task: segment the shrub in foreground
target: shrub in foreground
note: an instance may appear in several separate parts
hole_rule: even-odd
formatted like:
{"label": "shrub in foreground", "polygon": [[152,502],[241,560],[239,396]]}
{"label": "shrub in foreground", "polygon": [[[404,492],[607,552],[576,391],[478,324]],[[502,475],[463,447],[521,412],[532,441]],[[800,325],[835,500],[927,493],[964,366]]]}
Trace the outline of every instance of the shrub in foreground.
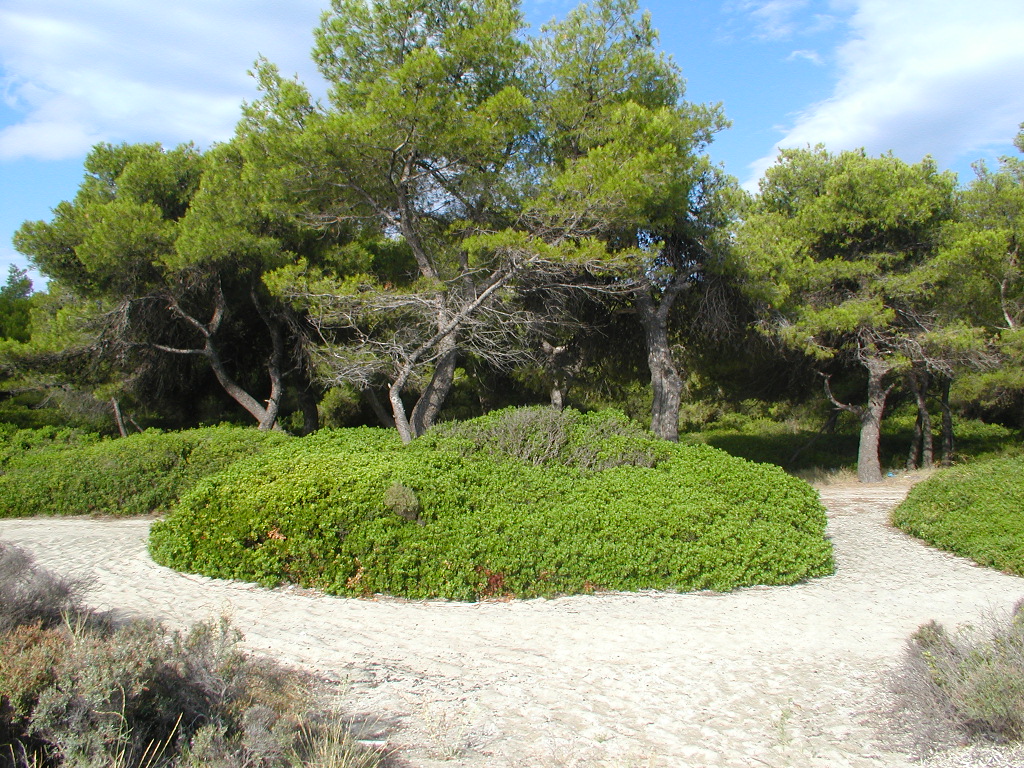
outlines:
{"label": "shrub in foreground", "polygon": [[906,532],[935,546],[969,558],[980,564],[1024,576],[1024,457],[1017,456],[976,462],[940,472],[912,488],[906,500],[893,511],[893,524]]}
{"label": "shrub in foreground", "polygon": [[903,728],[909,730],[918,751],[923,753],[969,741],[1018,742],[1024,739],[1024,606],[1018,604],[1007,622],[994,621],[986,628],[964,627],[952,633],[934,621],[920,627],[911,638],[903,665],[895,680],[898,718]]}
{"label": "shrub in foreground", "polygon": [[282,434],[260,432],[251,428],[220,426],[179,432],[161,432],[153,430],[119,439],[89,440],[75,437],[33,440],[23,432],[13,435],[8,441],[6,459],[0,466],[0,516],[14,517],[41,514],[73,515],[95,513],[121,515],[137,515],[167,509],[200,478],[219,471],[240,458],[249,456],[288,439]]}
{"label": "shrub in foreground", "polygon": [[[51,587],[61,580],[37,568],[25,552],[6,545],[0,551],[0,571],[38,587],[20,594],[9,594],[0,608],[0,766],[47,768],[51,766],[188,766],[192,768],[293,767],[368,768],[379,763],[375,755],[358,747],[339,718],[326,718],[309,709],[318,705],[310,680],[301,674],[242,653],[237,646],[241,635],[226,622],[198,624],[187,633],[171,632],[153,621],[137,621],[117,626],[82,609],[75,589],[70,596]],[[62,606],[72,608],[61,623],[50,620],[57,606],[40,607],[38,596],[49,591]]]}
{"label": "shrub in foreground", "polygon": [[[567,452],[536,441],[540,448],[491,449],[506,438],[484,438],[478,451],[466,437],[478,424],[457,430],[450,443],[443,433],[403,447],[393,432],[367,429],[323,433],[282,445],[199,483],[167,518],[153,526],[149,549],[158,562],[181,570],[272,585],[286,581],[345,595],[383,593],[414,598],[441,597],[464,600],[503,596],[530,597],[603,590],[725,590],[756,584],[788,584],[832,572],[831,547],[824,537],[825,513],[812,488],[773,467],[751,464],[706,446],[687,447],[661,442],[647,434],[602,436],[605,420],[582,421],[571,415],[570,429],[585,425],[576,441],[599,459],[581,465],[535,456],[579,455],[569,439]],[[639,457],[639,464],[605,460],[612,456]],[[535,439],[528,436],[512,441],[520,447]]]}

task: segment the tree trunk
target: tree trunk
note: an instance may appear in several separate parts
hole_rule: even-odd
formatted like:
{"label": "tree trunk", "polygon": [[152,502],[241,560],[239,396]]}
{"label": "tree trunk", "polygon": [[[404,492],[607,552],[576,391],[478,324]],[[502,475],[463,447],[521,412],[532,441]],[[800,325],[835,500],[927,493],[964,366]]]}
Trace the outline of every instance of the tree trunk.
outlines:
{"label": "tree trunk", "polygon": [[934,443],[932,431],[932,425],[926,398],[929,379],[927,371],[918,369],[911,372],[908,377],[908,381],[917,405],[917,414],[912,441],[908,455],[906,466],[908,470],[917,469],[919,465],[925,468],[931,468],[934,463]]}
{"label": "tree trunk", "polygon": [[111,404],[116,424],[118,428],[119,434],[122,438],[127,436],[127,432],[118,401],[115,397],[111,397]]}
{"label": "tree trunk", "polygon": [[564,387],[560,386],[560,382],[556,381],[552,386],[550,393],[550,403],[552,408],[559,410],[564,410]]}
{"label": "tree trunk", "polygon": [[651,429],[657,436],[670,441],[677,441],[679,436],[678,425],[683,383],[674,361],[668,337],[668,313],[678,291],[665,290],[657,307],[648,290],[642,290],[637,293],[637,305],[644,330],[653,395]]}
{"label": "tree trunk", "polygon": [[942,416],[942,427],[941,432],[942,448],[941,467],[951,467],[955,444],[952,412],[949,402],[951,379],[946,378],[942,381],[940,400]]}
{"label": "tree trunk", "polygon": [[918,469],[919,465],[920,455],[921,438],[923,433],[920,413],[916,418],[908,453],[905,468],[909,471]]}
{"label": "tree trunk", "polygon": [[[437,332],[407,356],[390,386],[388,392],[396,427],[404,443],[408,443],[431,427],[453,384],[458,351],[458,345],[456,335],[461,324],[500,290],[513,275],[513,271],[495,275],[488,286],[452,315],[441,305],[438,309],[436,318]],[[401,399],[401,395],[420,360],[427,356],[434,349],[438,350],[438,356],[431,381],[415,405],[411,420]]]}
{"label": "tree trunk", "polygon": [[280,327],[264,311],[255,290],[251,291],[251,296],[258,312],[267,325],[271,335],[272,351],[267,367],[271,383],[270,395],[264,406],[230,377],[213,340],[227,312],[227,303],[218,282],[215,295],[215,305],[210,321],[205,324],[183,310],[175,297],[168,297],[168,307],[172,314],[180,318],[195,328],[204,337],[204,346],[200,348],[178,348],[157,344],[150,345],[155,349],[174,354],[203,356],[208,360],[218,382],[227,394],[233,399],[257,421],[260,430],[281,429],[276,423],[283,387],[280,365],[283,348],[283,342]]}
{"label": "tree trunk", "polygon": [[382,425],[387,428],[395,428],[396,426],[393,415],[386,410],[376,390],[371,387],[367,387],[363,392],[375,415]]}
{"label": "tree trunk", "polygon": [[390,387],[388,393],[396,428],[404,445],[411,443],[415,436],[415,434],[406,412],[405,406],[401,399],[401,393],[405,382],[395,382]]}
{"label": "tree trunk", "polygon": [[413,410],[411,422],[415,436],[420,436],[426,433],[434,423],[453,385],[458,356],[454,336],[450,334],[443,339],[441,345],[446,350],[436,364],[429,384],[421,394]]}
{"label": "tree trunk", "polygon": [[550,402],[552,407],[558,410],[564,410],[569,378],[578,368],[578,360],[574,360],[574,356],[568,344],[555,346],[544,339],[542,343],[542,350],[544,354],[544,369],[551,381],[550,394]]}
{"label": "tree trunk", "polygon": [[861,426],[858,456],[857,472],[859,481],[863,483],[873,483],[882,481],[882,472],[880,460],[880,443],[881,425],[887,397],[891,387],[885,387],[883,383],[888,367],[880,360],[872,358],[865,363],[868,370],[868,402],[861,412]]}
{"label": "tree trunk", "polygon": [[919,403],[919,418],[921,422],[922,438],[922,467],[926,469],[931,469],[934,465],[934,438],[932,428],[932,423],[925,399],[925,392],[922,390]]}
{"label": "tree trunk", "polygon": [[[268,430],[273,426],[276,419],[276,402],[272,419],[269,410],[233,380],[228,373],[212,343],[208,340],[207,346],[203,353],[209,361],[216,378],[226,393],[231,397],[257,421],[260,430]],[[280,387],[278,383],[278,400],[280,396]],[[272,383],[272,392],[274,387]]]}

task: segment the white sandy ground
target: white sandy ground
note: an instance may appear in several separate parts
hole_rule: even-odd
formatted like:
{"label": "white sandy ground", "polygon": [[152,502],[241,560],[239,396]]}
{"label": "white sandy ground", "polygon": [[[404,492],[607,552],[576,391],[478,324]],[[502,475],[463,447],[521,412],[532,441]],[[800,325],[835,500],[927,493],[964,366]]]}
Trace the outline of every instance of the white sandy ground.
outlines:
{"label": "white sandy ground", "polygon": [[[160,617],[175,627],[227,614],[245,634],[247,647],[343,681],[346,708],[368,724],[367,737],[387,740],[399,765],[414,767],[645,768],[649,767],[896,768],[912,764],[909,757],[884,746],[887,676],[899,663],[909,634],[932,618],[951,627],[1009,610],[1024,594],[1024,581],[927,547],[887,525],[887,512],[903,498],[911,482],[899,479],[875,486],[826,486],[822,490],[838,567],[836,575],[791,587],[753,588],[726,594],[621,593],[509,602],[465,602],[341,599],[295,589],[272,589],[178,573],[152,563],[144,547],[150,520],[51,519],[0,520],[0,538],[28,548],[42,566],[67,574],[89,574],[96,578],[90,601],[99,608]],[[1024,752],[982,750],[934,758],[932,766],[1024,766]]]}

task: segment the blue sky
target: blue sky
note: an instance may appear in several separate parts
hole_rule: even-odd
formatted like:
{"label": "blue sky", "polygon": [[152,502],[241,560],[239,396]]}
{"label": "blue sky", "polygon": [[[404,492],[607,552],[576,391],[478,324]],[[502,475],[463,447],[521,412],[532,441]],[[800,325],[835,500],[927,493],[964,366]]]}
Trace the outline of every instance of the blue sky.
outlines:
{"label": "blue sky", "polygon": [[[972,161],[1016,153],[1011,143],[1024,114],[1024,4],[1018,0],[643,0],[661,34],[661,46],[681,66],[692,102],[722,102],[733,127],[718,136],[711,150],[712,157],[751,189],[781,147],[823,143],[833,150],[863,147],[873,155],[891,150],[909,162],[929,155],[967,180]],[[163,142],[167,147],[191,140],[203,147],[230,137],[242,102],[257,95],[247,71],[261,54],[318,90],[318,77],[308,57],[312,28],[329,0],[93,0],[0,0],[0,281],[11,263],[28,266],[9,241],[23,220],[48,219],[52,208],[77,190],[86,153],[95,142]],[[522,0],[527,19],[534,26],[563,15],[578,3],[573,0]]]}

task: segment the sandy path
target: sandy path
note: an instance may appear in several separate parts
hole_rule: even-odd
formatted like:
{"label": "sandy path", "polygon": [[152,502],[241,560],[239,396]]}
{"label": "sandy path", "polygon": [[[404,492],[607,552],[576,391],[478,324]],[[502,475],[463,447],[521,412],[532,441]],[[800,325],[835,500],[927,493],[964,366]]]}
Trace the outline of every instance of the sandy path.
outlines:
{"label": "sandy path", "polygon": [[886,671],[898,662],[908,634],[931,618],[952,626],[1010,606],[1024,595],[1024,581],[931,549],[886,526],[886,512],[905,495],[908,483],[900,480],[877,486],[836,486],[823,489],[838,566],[835,576],[792,587],[754,588],[727,594],[620,594],[478,604],[338,599],[296,590],[266,590],[251,585],[180,574],[153,564],[144,551],[149,520],[0,519],[0,538],[28,547],[42,565],[66,573],[93,573],[97,582],[90,598],[99,607],[160,616],[177,625],[227,613],[244,632],[250,647],[349,680],[348,706],[379,716],[378,725],[409,766],[534,767],[608,766],[891,768],[910,765],[905,757],[883,750],[875,738]]}

